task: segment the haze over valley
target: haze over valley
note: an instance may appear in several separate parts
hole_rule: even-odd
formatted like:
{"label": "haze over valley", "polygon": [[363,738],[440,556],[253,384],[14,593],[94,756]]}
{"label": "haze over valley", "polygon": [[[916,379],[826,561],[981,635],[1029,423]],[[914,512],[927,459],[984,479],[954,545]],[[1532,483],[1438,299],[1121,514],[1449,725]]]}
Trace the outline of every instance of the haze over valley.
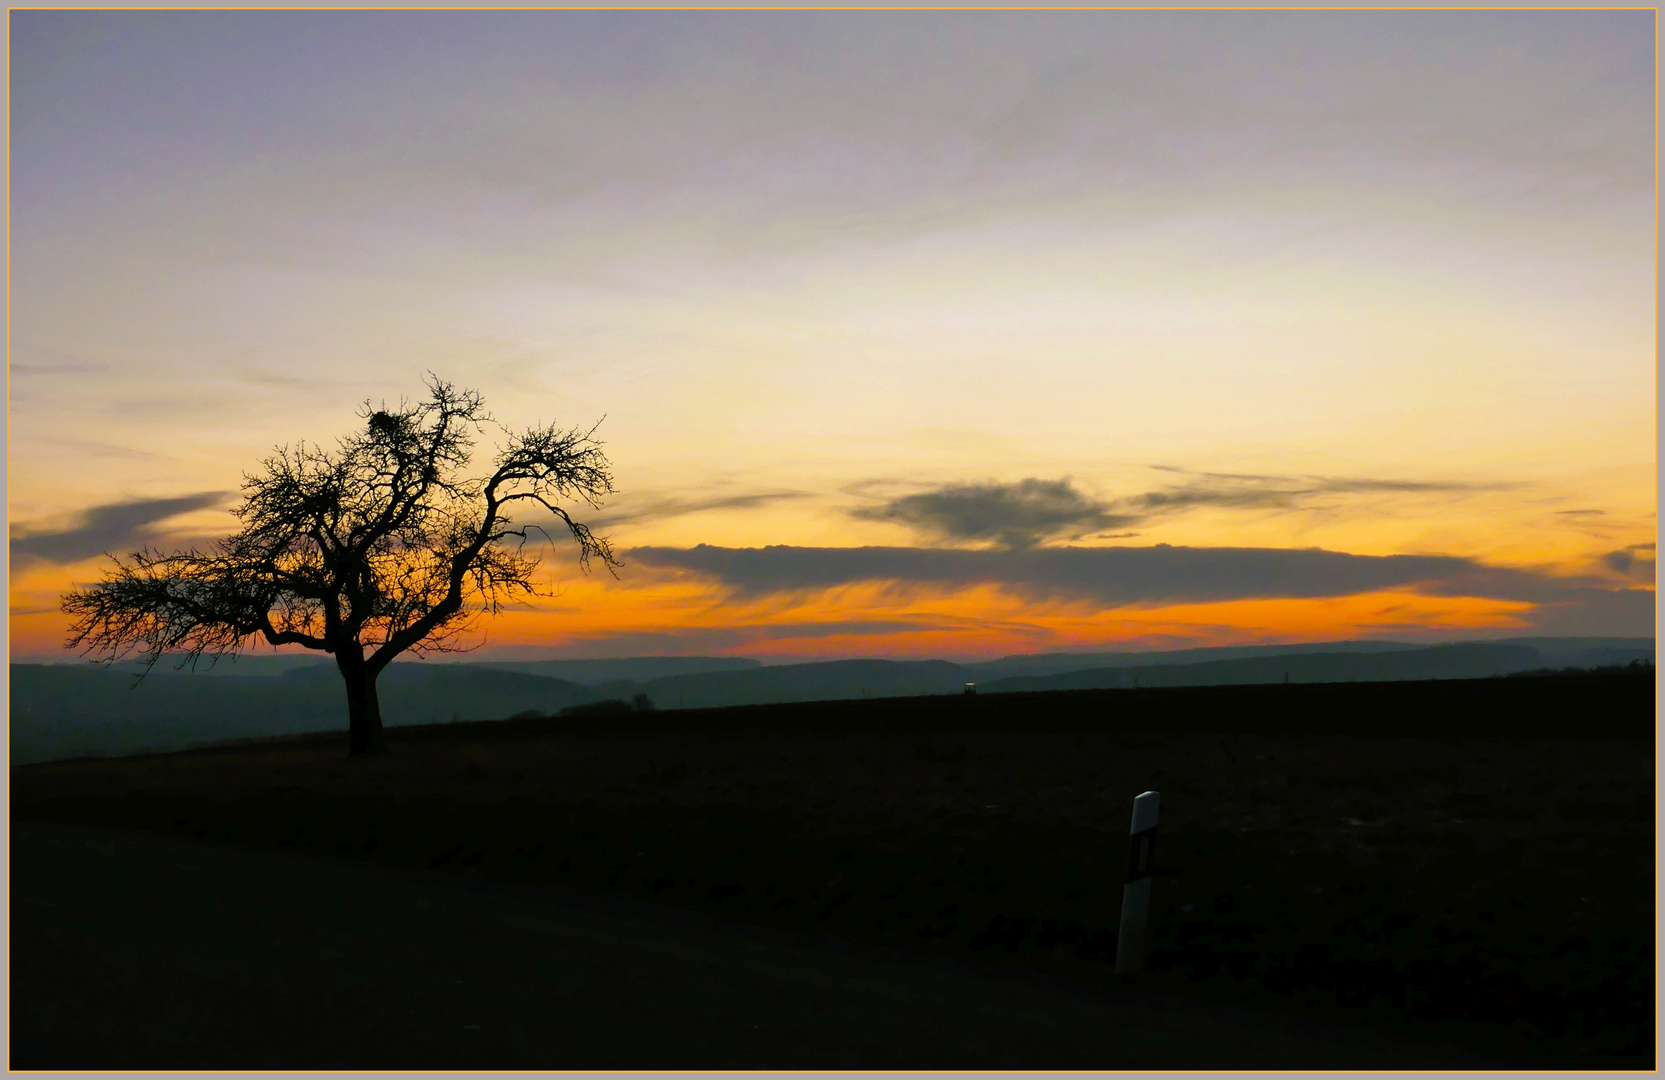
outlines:
{"label": "haze over valley", "polygon": [[[846,660],[772,665],[737,657],[647,657],[618,659],[429,663],[395,662],[379,681],[384,717],[390,726],[502,719],[530,713],[555,717],[564,709],[588,703],[646,698],[658,710],[961,693],[970,681],[981,695],[1044,690],[1473,678],[1551,669],[1607,667],[1654,660],[1653,639],[1526,638],[1429,646],[1369,641],[1297,645],[1224,647],[1160,652],[1026,655],[981,662]],[[180,671],[166,658],[135,685],[143,665],[129,662],[106,669],[82,663],[11,665],[11,756],[16,763],[167,750],[244,739],[338,730],[346,723],[338,673],[326,657],[257,654]]]}

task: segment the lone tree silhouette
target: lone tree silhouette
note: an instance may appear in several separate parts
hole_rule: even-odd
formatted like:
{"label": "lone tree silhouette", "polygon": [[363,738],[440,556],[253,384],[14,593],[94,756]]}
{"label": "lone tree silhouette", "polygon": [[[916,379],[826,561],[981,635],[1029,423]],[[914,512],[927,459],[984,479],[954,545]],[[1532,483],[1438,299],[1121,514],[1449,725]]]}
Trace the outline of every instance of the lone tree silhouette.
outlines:
{"label": "lone tree silhouette", "polygon": [[[210,653],[213,662],[258,640],[331,653],[344,680],[348,706],[350,756],[385,752],[376,678],[399,654],[464,651],[458,642],[481,614],[495,614],[505,602],[540,593],[534,578],[540,558],[525,548],[530,535],[548,531],[512,520],[509,510],[542,506],[563,523],[576,541],[581,568],[599,558],[611,573],[620,565],[607,541],[570,516],[559,500],[581,500],[593,509],[614,489],[610,467],[592,428],[562,430],[551,424],[516,433],[495,423],[476,391],[456,388],[430,373],[427,400],[393,409],[362,406],[363,429],[341,439],[335,453],[313,446],[280,447],[242,482],[241,531],[203,551],[167,554],[147,548],[115,562],[98,585],[64,594],[61,608],[73,617],[69,645],[109,663],[141,653],[147,673],[167,651],[184,650],[181,666]],[[477,432],[496,425],[508,436],[486,478],[467,477]]]}

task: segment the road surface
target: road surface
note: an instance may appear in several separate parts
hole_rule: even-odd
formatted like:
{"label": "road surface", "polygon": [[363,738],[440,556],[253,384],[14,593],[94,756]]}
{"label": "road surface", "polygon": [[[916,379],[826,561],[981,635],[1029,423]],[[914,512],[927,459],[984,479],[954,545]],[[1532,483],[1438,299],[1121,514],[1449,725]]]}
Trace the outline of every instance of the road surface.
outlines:
{"label": "road surface", "polygon": [[16,1069],[305,1069],[1080,1068],[1436,1068],[1486,1065],[1461,1053],[1192,1002],[1081,987],[949,961],[733,925],[689,913],[541,890],[490,887],[456,877],[336,859],[94,827],[18,821],[11,831],[11,1068]]}

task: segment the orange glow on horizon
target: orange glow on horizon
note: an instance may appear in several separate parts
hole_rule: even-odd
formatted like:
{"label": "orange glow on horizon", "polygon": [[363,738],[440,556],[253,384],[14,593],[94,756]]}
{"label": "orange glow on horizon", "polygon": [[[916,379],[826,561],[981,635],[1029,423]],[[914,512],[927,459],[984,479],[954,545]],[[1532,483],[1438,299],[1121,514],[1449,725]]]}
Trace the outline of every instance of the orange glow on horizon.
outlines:
{"label": "orange glow on horizon", "polygon": [[[819,592],[739,597],[692,577],[618,581],[599,575],[563,583],[551,597],[479,620],[469,642],[486,656],[503,649],[522,654],[646,655],[657,654],[747,655],[763,658],[970,658],[1044,652],[1340,640],[1364,637],[1531,632],[1533,603],[1490,598],[1433,596],[1402,589],[1311,599],[1276,598],[1101,608],[1092,603],[1027,598],[993,583],[952,591],[894,582],[864,582]],[[60,654],[68,621],[50,603],[71,581],[65,572],[50,590],[41,573],[12,594],[12,654],[21,657]]]}
{"label": "orange glow on horizon", "polygon": [[[275,447],[332,449],[368,422],[360,404],[425,401],[424,371],[478,395],[495,420],[473,431],[464,475],[482,483],[513,433],[549,424],[591,431],[606,449],[608,498],[507,503],[554,592],[474,624],[472,658],[743,654],[765,658],[930,657],[1382,638],[1424,642],[1511,635],[1653,636],[1658,528],[1657,12],[1638,8],[1514,17],[1361,11],[1344,19],[1284,12],[966,14],[946,18],[631,15],[623,38],[609,16],[562,12],[388,21],[369,50],[332,14],[297,14],[251,35],[242,22],[185,12],[190,33],[130,32],[129,12],[19,12],[14,61],[16,318],[9,371],[10,652],[66,660],[62,593],[100,580],[99,551],[180,550],[228,536]],[[621,579],[579,573],[565,511],[619,551]],[[865,574],[920,578],[758,595],[721,584],[844,581]],[[1197,556],[1036,557],[1046,548],[1187,548]],[[1242,597],[1375,589],[1322,599]]]}

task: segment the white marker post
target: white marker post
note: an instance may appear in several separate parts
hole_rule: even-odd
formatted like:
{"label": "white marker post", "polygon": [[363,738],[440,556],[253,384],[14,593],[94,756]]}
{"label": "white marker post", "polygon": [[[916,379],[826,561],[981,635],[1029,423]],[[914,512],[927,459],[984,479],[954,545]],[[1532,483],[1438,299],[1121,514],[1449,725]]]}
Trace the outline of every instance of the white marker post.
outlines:
{"label": "white marker post", "polygon": [[1115,971],[1120,974],[1141,971],[1144,965],[1156,825],[1158,820],[1159,792],[1146,791],[1135,798],[1131,822],[1128,869],[1124,890]]}

